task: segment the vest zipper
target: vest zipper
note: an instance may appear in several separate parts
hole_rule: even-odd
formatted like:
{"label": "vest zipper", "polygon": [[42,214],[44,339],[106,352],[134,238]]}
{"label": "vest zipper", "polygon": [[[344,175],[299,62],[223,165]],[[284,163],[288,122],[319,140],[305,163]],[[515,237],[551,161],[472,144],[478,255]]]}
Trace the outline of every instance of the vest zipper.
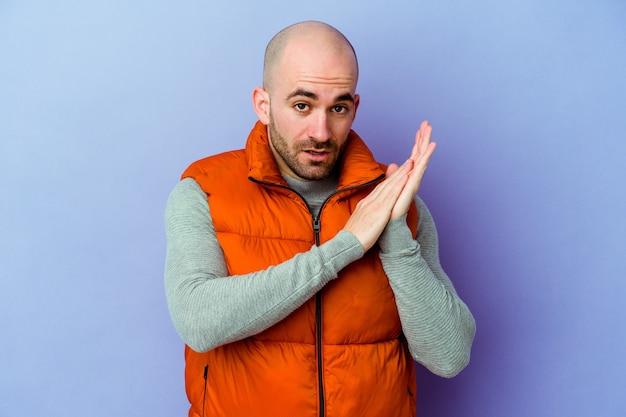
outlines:
{"label": "vest zipper", "polygon": [[313,218],[313,228],[315,235],[315,240],[316,246],[320,246],[320,233],[321,227],[319,217],[315,216]]}
{"label": "vest zipper", "polygon": [[322,291],[320,290],[316,295],[316,334],[317,356],[318,387],[319,395],[320,417],[324,417],[325,413],[325,399],[323,379],[322,343]]}
{"label": "vest zipper", "polygon": [[[325,413],[325,399],[323,379],[322,345],[322,289],[316,295],[316,351],[317,361],[318,383],[319,402],[320,410],[320,417],[324,417]],[[313,228],[315,236],[316,247],[320,245],[320,234],[321,226],[319,216],[313,216]],[[321,207],[324,207],[325,201],[320,208],[320,214],[321,212]]]}
{"label": "vest zipper", "polygon": [[[320,412],[319,417],[325,417],[325,399],[323,379],[322,342],[322,289],[316,295],[316,350],[317,362],[318,382],[319,400]],[[317,216],[312,213],[313,229],[315,236],[315,240],[316,246],[320,246],[321,242],[320,234],[321,228],[320,216],[323,209],[327,202],[334,196],[340,193],[353,189],[365,187],[378,182],[385,178],[385,173],[377,178],[366,183],[341,189],[336,191],[326,198],[320,207]],[[251,181],[268,186],[273,187],[283,188],[295,193],[306,204],[304,197],[296,191],[282,185],[267,183],[248,177]]]}

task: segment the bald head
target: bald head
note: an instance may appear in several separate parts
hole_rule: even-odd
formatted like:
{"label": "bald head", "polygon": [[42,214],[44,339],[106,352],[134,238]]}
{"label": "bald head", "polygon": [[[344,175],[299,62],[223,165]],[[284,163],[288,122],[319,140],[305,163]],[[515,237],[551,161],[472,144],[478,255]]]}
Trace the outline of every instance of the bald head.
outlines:
{"label": "bald head", "polygon": [[266,90],[271,90],[274,78],[286,51],[290,50],[294,50],[298,53],[306,53],[311,50],[320,51],[330,54],[347,56],[352,59],[358,75],[358,64],[355,52],[352,46],[346,37],[339,31],[335,28],[325,23],[314,21],[306,21],[291,25],[282,30],[273,37],[268,44],[265,52],[263,76],[263,85]]}

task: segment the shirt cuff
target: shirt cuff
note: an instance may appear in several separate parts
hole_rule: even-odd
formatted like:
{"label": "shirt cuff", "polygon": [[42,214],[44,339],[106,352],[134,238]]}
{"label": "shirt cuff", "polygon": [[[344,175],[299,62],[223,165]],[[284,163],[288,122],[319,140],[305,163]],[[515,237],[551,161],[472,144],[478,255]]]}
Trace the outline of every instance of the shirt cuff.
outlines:
{"label": "shirt cuff", "polygon": [[406,222],[406,216],[401,217],[389,221],[378,241],[381,253],[385,254],[398,253],[406,251],[414,251],[418,243],[413,238],[412,233]]}

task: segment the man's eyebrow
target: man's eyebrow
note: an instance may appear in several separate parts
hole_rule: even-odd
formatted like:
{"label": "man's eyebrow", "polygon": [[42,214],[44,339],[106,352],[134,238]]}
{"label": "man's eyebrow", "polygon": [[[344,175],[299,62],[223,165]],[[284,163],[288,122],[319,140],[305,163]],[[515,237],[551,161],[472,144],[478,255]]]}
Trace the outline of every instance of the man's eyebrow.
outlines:
{"label": "man's eyebrow", "polygon": [[[295,97],[302,96],[313,100],[317,100],[318,98],[317,94],[303,89],[298,89],[288,95],[286,99],[289,100]],[[347,101],[354,103],[355,101],[354,97],[351,93],[346,93],[339,96],[335,99],[336,102]]]}
{"label": "man's eyebrow", "polygon": [[316,94],[306,90],[302,89],[298,89],[293,92],[287,96],[287,100],[289,100],[295,97],[299,96],[303,96],[309,98],[313,100],[317,100],[319,98]]}
{"label": "man's eyebrow", "polygon": [[349,93],[346,93],[337,97],[336,101],[348,101],[352,103],[356,102],[353,95]]}

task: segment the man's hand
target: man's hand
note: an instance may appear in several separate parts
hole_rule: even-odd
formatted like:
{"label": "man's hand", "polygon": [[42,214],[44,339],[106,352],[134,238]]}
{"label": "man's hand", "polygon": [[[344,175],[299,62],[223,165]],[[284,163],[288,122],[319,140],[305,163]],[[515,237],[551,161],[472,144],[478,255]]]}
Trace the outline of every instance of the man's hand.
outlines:
{"label": "man's hand", "polygon": [[376,242],[390,219],[395,219],[405,215],[420,185],[421,181],[429,160],[437,144],[430,142],[432,127],[424,120],[416,133],[415,142],[409,159],[400,166],[392,164],[388,167],[385,180],[378,185],[370,194],[358,203],[355,210],[344,227],[344,229],[353,233],[361,243],[365,251],[369,250]]}
{"label": "man's hand", "polygon": [[[413,168],[409,175],[408,180],[401,194],[397,200],[390,218],[393,219],[399,218],[407,213],[409,207],[418,191],[425,171],[436,146],[436,142],[431,142],[432,127],[427,121],[423,121],[418,130],[415,137],[415,141],[410,158],[413,162]],[[387,170],[387,176],[391,174],[398,168],[396,164],[391,164]]]}

